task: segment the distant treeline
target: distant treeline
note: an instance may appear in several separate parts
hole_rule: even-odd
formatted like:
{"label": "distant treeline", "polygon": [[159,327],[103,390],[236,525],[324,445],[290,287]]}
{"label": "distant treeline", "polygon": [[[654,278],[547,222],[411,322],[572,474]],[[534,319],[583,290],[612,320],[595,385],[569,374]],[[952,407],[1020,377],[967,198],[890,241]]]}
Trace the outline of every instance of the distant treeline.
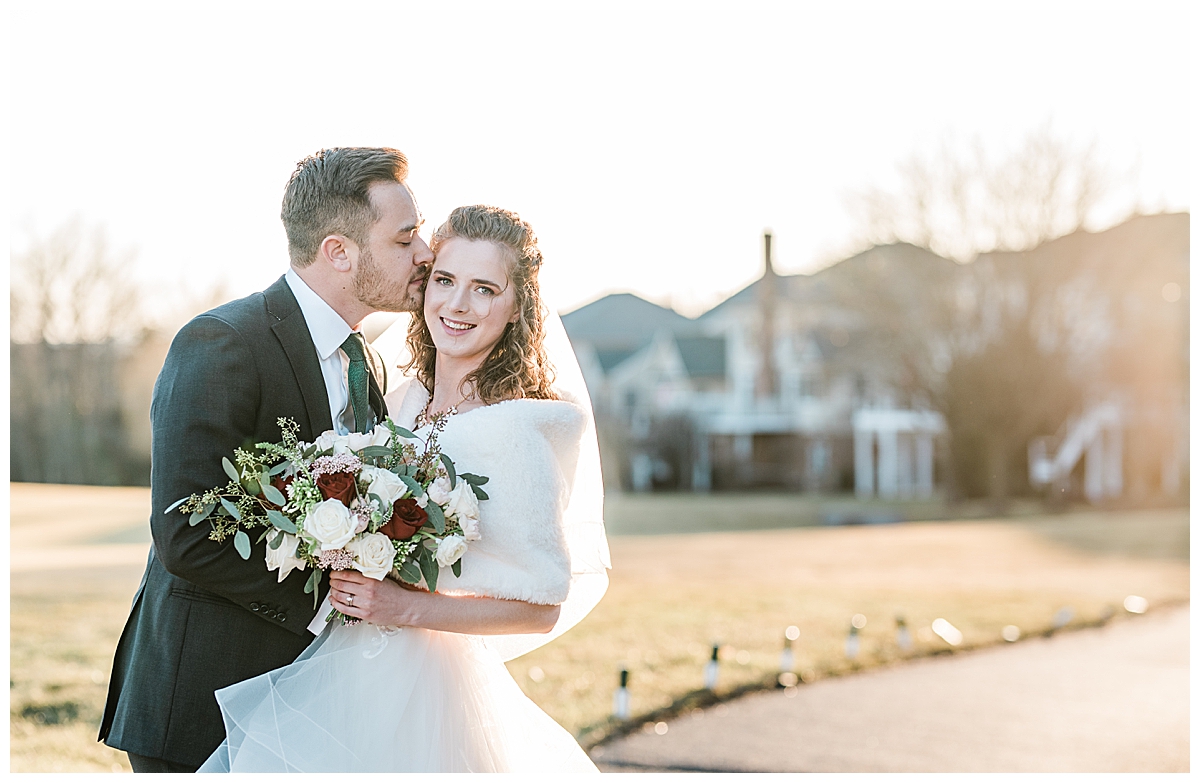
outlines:
{"label": "distant treeline", "polygon": [[103,343],[58,344],[10,344],[11,377],[10,394],[10,480],[21,482],[110,485],[149,485],[150,471],[148,449],[131,442],[131,423],[122,398],[121,371],[128,361],[130,349],[111,341]]}

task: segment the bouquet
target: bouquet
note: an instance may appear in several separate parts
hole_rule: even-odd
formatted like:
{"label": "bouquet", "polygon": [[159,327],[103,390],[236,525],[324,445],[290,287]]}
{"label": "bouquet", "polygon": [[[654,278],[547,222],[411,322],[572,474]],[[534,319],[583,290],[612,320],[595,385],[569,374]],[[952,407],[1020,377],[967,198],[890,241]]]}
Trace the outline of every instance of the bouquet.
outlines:
{"label": "bouquet", "polygon": [[[479,502],[489,497],[481,487],[489,478],[469,473],[457,474],[452,460],[440,450],[437,439],[446,422],[446,414],[433,417],[429,435],[424,441],[388,418],[369,433],[342,436],[328,430],[310,444],[297,440],[298,425],[287,417],[277,420],[283,436],[280,443],[257,443],[254,451],[235,449],[234,461],[221,457],[229,484],[178,500],[166,512],[179,508],[194,526],[207,519],[212,527],[209,538],[220,543],[232,537],[234,548],[243,559],[251,557],[251,531],[262,528],[258,541],[267,540],[266,568],[277,572],[280,583],[292,570],[313,567],[304,589],[317,602],[317,590],[324,569],[355,570],[378,581],[388,576],[415,585],[423,581],[430,591],[436,590],[439,568],[450,567],[456,576],[461,576],[462,558],[470,542],[479,539]],[[335,611],[327,619],[358,622]]]}

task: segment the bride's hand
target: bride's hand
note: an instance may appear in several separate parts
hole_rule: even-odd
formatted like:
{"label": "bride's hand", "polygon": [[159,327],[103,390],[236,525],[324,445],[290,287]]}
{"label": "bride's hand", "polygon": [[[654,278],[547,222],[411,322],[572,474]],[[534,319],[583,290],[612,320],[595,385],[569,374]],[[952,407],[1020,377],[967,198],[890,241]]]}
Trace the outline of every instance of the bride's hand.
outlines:
{"label": "bride's hand", "polygon": [[418,588],[400,584],[390,579],[375,580],[353,570],[330,571],[330,584],[329,599],[334,608],[349,617],[354,617],[376,625],[404,625],[403,619],[405,602],[410,599],[407,593]]}

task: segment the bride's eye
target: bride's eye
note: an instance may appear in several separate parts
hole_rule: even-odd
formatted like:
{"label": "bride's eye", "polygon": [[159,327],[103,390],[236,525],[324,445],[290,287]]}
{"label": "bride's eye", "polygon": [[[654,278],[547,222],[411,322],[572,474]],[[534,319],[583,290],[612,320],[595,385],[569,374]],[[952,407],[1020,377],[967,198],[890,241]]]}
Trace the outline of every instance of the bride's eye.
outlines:
{"label": "bride's eye", "polygon": [[481,293],[487,296],[493,296],[497,293],[490,288],[481,286],[476,289],[480,293]]}

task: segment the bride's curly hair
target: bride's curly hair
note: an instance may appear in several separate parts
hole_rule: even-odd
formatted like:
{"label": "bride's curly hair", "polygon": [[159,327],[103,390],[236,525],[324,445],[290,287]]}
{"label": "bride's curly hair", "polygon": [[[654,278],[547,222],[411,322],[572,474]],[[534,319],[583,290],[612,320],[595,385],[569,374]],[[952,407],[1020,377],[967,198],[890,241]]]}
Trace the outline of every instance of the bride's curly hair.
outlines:
{"label": "bride's curly hair", "polygon": [[[559,399],[551,388],[555,375],[544,348],[546,308],[540,295],[538,273],[543,260],[532,227],[513,212],[486,204],[457,207],[433,235],[429,246],[435,253],[450,238],[490,241],[499,246],[506,260],[510,282],[514,289],[517,321],[507,324],[501,337],[481,366],[463,380],[471,384],[477,397],[485,404],[520,398]],[[424,317],[419,312],[411,321],[407,337],[411,359],[403,368],[414,373],[416,377],[428,390],[434,389],[436,349]]]}

